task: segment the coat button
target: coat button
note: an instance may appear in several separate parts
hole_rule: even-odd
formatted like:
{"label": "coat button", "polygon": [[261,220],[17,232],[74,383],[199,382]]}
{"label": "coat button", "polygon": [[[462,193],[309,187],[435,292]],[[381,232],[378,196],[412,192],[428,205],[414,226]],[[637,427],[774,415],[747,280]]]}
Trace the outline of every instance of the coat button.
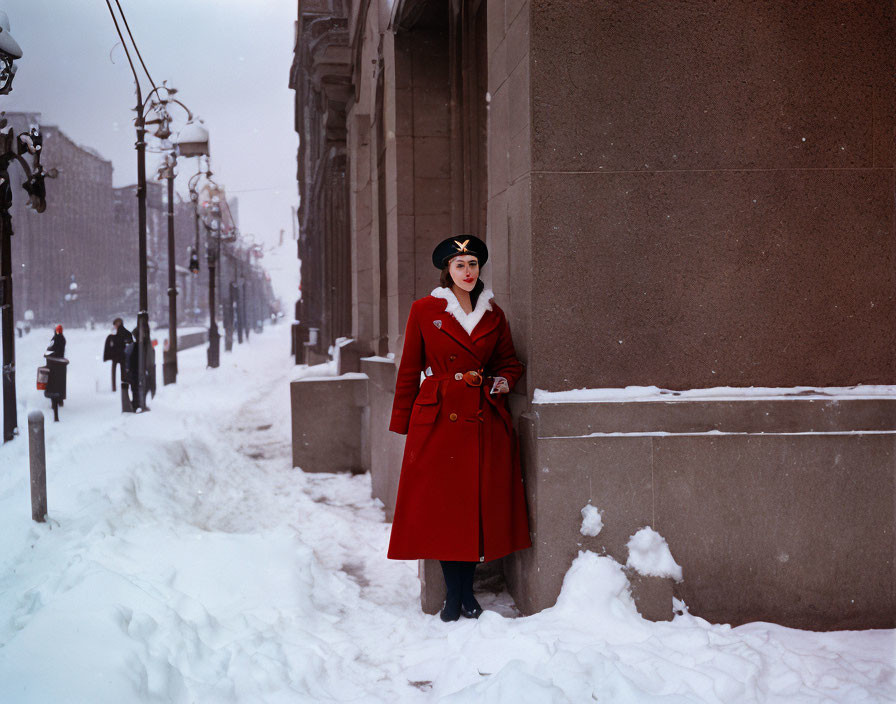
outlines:
{"label": "coat button", "polygon": [[456,359],[456,355],[453,354],[449,356],[449,361],[454,361]]}
{"label": "coat button", "polygon": [[459,373],[456,373],[454,378],[459,381],[463,379],[463,374],[458,372]]}
{"label": "coat button", "polygon": [[456,413],[451,413],[449,416],[449,420],[453,422],[457,420],[457,416],[458,417]]}

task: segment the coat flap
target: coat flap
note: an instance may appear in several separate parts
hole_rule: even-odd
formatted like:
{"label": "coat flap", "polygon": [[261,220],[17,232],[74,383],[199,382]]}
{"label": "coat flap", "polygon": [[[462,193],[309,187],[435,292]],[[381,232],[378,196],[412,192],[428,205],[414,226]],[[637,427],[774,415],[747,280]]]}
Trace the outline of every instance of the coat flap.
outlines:
{"label": "coat flap", "polygon": [[438,403],[439,399],[438,390],[438,384],[429,380],[425,380],[420,388],[414,403],[421,405],[430,405]]}
{"label": "coat flap", "polygon": [[471,337],[474,342],[488,334],[496,330],[500,321],[500,316],[493,310],[487,312],[482,319],[473,330]]}
{"label": "coat flap", "polygon": [[443,325],[438,330],[447,334],[473,354],[478,360],[481,355],[477,351],[470,336],[455,318],[450,313],[446,313],[441,317]]}

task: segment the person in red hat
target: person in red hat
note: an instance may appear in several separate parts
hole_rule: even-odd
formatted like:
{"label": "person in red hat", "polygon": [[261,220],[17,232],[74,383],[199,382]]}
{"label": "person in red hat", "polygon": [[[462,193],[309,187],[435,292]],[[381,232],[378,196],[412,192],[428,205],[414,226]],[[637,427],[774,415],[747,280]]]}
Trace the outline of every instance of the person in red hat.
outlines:
{"label": "person in red hat", "polygon": [[57,325],[55,328],[55,333],[47,350],[48,355],[57,358],[64,358],[65,354],[66,339],[63,335],[63,329],[62,325]]}
{"label": "person in red hat", "polygon": [[435,248],[432,258],[434,266],[441,271],[440,284],[431,294],[411,304],[398,371],[390,430],[407,435],[388,553],[390,559],[440,559],[446,586],[446,601],[440,616],[443,621],[477,617],[483,612],[472,590],[476,565],[531,546],[523,482],[519,462],[518,444],[506,398],[523,373],[523,365],[517,360],[507,319],[479,278],[489,255],[484,241],[466,234],[446,239]]}

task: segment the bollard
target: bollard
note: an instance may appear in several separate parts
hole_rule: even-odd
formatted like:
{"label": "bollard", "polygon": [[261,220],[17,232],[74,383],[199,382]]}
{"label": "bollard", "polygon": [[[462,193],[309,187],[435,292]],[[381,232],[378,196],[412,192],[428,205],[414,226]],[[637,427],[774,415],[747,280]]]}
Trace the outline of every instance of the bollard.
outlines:
{"label": "bollard", "polygon": [[47,515],[46,466],[44,431],[44,417],[42,412],[36,410],[29,413],[28,417],[29,439],[29,451],[31,486],[32,517],[34,521],[45,522]]}

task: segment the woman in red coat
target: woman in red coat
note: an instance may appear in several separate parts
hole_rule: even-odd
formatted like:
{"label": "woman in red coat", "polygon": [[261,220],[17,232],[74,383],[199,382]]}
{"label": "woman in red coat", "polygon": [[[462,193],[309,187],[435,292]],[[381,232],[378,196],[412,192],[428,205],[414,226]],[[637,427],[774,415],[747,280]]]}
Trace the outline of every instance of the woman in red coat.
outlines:
{"label": "woman in red coat", "polygon": [[472,591],[475,565],[531,546],[516,436],[505,398],[523,373],[523,365],[517,360],[505,315],[479,280],[480,269],[488,257],[487,247],[480,239],[467,234],[443,240],[433,252],[433,264],[442,271],[440,287],[411,305],[397,378],[390,430],[407,435],[388,554],[391,559],[440,559],[448,593],[441,617],[443,621],[478,617],[482,610]]}

